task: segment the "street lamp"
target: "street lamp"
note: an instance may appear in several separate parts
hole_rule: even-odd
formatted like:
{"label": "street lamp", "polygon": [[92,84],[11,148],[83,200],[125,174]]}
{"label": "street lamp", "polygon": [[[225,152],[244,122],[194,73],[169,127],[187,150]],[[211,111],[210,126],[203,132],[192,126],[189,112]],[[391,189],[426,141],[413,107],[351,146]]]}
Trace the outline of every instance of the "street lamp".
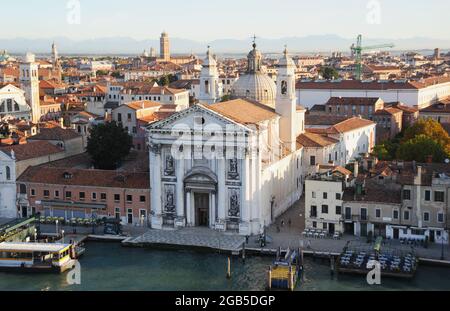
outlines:
{"label": "street lamp", "polygon": [[64,232],[65,234],[64,230],[61,231],[62,235],[62,242],[64,245]]}
{"label": "street lamp", "polygon": [[444,230],[441,237],[441,260],[443,261],[445,259],[444,252],[444,242],[445,234],[445,230]]}
{"label": "street lamp", "polygon": [[58,224],[59,220],[57,219],[55,223],[56,225],[56,233],[58,236],[59,233],[58,228]]}

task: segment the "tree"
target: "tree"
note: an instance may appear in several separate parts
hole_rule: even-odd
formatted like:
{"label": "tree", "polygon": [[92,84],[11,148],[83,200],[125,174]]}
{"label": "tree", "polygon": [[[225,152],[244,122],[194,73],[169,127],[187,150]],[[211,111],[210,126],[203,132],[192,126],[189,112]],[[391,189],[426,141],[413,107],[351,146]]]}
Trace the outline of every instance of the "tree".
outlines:
{"label": "tree", "polygon": [[223,95],[221,99],[221,102],[225,102],[230,100],[231,99],[231,95],[227,94],[225,95]]}
{"label": "tree", "polygon": [[330,80],[337,79],[339,78],[339,74],[336,69],[335,69],[331,67],[321,67],[319,72],[321,76],[325,79]]}
{"label": "tree", "polygon": [[91,157],[96,168],[108,170],[112,170],[117,168],[122,160],[128,155],[132,146],[132,138],[123,128],[114,121],[113,122],[96,125],[91,129],[87,147],[87,151]]}
{"label": "tree", "polygon": [[408,161],[426,162],[428,156],[433,156],[433,162],[442,163],[449,155],[440,144],[431,138],[425,135],[419,135],[401,144],[397,152],[397,158]]}
{"label": "tree", "polygon": [[373,150],[372,153],[376,158],[382,161],[387,161],[392,160],[392,158],[384,142],[383,144],[376,145]]}
{"label": "tree", "polygon": [[406,130],[402,142],[406,142],[420,135],[424,135],[432,139],[442,146],[446,153],[450,155],[450,137],[446,130],[442,126],[439,122],[429,118],[430,119],[420,119],[413,125]]}
{"label": "tree", "polygon": [[97,72],[96,70],[96,75],[99,76],[104,76],[108,75],[108,71],[104,70],[98,70]]}
{"label": "tree", "polygon": [[159,85],[162,86],[166,86],[170,84],[170,81],[168,76],[164,76],[160,78],[158,82]]}

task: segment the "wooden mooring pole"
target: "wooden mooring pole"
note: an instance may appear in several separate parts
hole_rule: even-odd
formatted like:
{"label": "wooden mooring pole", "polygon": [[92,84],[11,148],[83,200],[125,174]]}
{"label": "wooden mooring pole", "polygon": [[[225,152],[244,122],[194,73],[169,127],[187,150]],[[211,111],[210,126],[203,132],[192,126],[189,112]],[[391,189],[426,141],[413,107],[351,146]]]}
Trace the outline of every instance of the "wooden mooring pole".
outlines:
{"label": "wooden mooring pole", "polygon": [[231,261],[230,257],[228,257],[227,272],[227,276],[226,274],[227,279],[231,279]]}

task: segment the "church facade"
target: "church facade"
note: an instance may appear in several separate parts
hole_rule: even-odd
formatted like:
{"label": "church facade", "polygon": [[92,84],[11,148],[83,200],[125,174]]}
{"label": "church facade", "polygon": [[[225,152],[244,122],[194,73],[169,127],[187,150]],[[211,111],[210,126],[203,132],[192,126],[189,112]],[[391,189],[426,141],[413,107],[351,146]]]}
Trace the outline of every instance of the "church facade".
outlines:
{"label": "church facade", "polygon": [[[302,160],[303,148],[296,143],[296,137],[304,132],[304,110],[296,106],[294,65],[286,50],[279,64],[279,78],[274,108],[249,96],[220,103],[216,89],[215,62],[208,50],[206,62],[208,66],[203,72],[201,87],[202,102],[163,120],[150,124],[147,129],[148,141],[150,148],[151,226],[156,229],[202,226],[221,231],[237,232],[242,235],[253,235],[261,232],[301,197],[303,188],[302,173]],[[251,68],[260,68],[261,61],[260,53],[255,49],[248,55]],[[240,87],[256,87],[242,82]],[[252,94],[259,94],[259,89],[252,89]],[[252,73],[260,75],[259,70]]]}

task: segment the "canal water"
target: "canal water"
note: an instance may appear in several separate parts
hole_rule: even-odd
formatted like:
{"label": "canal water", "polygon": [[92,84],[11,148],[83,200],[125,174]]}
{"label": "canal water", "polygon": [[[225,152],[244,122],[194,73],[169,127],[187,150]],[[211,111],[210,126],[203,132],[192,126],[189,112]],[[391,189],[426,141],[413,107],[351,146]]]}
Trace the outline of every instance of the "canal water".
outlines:
{"label": "canal water", "polygon": [[[115,291],[159,291],[163,290],[176,291],[192,290],[196,291],[219,290],[264,290],[265,286],[266,271],[272,260],[270,257],[249,257],[244,265],[241,259],[232,259],[232,280],[226,280],[226,271],[227,257],[219,254],[188,252],[190,251],[165,251],[146,249],[122,248],[119,243],[106,243],[88,242],[87,251],[80,261],[81,265],[81,285],[67,285],[66,275],[38,274],[0,273],[0,290],[55,291],[77,291],[81,290],[92,291],[98,290]],[[370,286],[365,282],[365,277],[357,276],[347,276],[331,277],[328,264],[305,257],[305,278],[303,283],[297,290],[303,291],[338,290],[350,291],[373,290],[450,290],[450,269],[421,266],[415,279],[411,281],[387,279],[382,279],[382,286]]]}

